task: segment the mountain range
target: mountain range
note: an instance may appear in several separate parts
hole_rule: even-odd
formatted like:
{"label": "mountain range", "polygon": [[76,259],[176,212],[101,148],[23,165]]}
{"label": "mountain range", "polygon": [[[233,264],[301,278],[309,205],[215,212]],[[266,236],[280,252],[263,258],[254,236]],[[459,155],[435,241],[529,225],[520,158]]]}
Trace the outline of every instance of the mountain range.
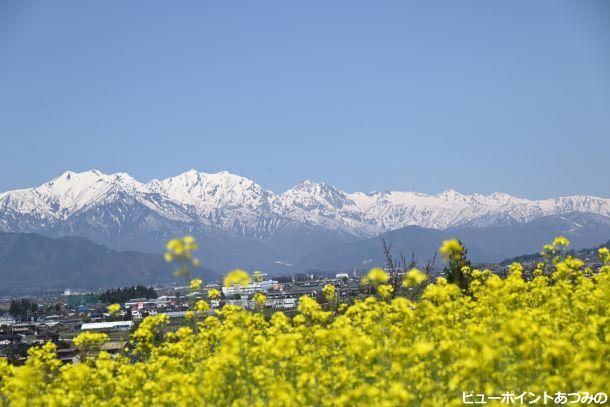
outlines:
{"label": "mountain range", "polygon": [[375,260],[375,256],[349,249],[370,242],[376,249],[382,237],[401,241],[400,249],[410,253],[427,238],[431,239],[428,248],[417,250],[427,257],[441,238],[456,235],[472,245],[471,254],[481,261],[497,261],[506,257],[534,251],[558,233],[571,235],[576,244],[596,245],[610,238],[610,199],[582,195],[540,200],[527,200],[502,193],[464,195],[451,189],[435,195],[397,191],[348,193],[326,183],[307,180],[278,195],[247,178],[226,172],[210,174],[192,170],[171,178],[142,183],[125,173],[105,174],[96,170],[77,173],[69,171],[37,187],[0,193],[0,232],[39,233],[47,237],[82,236],[115,250],[135,250],[152,253],[162,253],[166,241],[176,236],[191,234],[200,240],[202,260],[207,267],[222,272],[235,267],[264,269],[270,272],[291,272],[314,268],[330,268],[330,263],[321,260],[344,253],[354,256],[351,261],[332,267],[345,268]]}

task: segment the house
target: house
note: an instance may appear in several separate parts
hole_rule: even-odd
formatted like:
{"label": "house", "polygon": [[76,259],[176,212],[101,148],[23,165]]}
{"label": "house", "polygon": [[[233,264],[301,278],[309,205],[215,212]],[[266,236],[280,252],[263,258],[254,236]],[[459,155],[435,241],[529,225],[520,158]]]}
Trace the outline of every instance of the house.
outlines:
{"label": "house", "polygon": [[0,358],[4,358],[10,361],[10,363],[16,365],[20,365],[24,364],[27,359],[27,354],[29,349],[32,345],[27,343],[21,342],[17,342],[9,345],[0,349]]}
{"label": "house", "polygon": [[36,334],[36,342],[40,344],[45,344],[43,343],[49,342],[58,343],[60,335],[58,332],[50,331],[42,331],[42,332]]}
{"label": "house", "polygon": [[13,334],[0,334],[0,349],[1,349],[7,346],[22,342],[22,338],[23,339],[21,335]]}
{"label": "house", "polygon": [[14,324],[12,327],[12,333],[16,334],[25,335],[31,335],[35,333],[36,325],[33,323],[17,323],[19,324]]}
{"label": "house", "polygon": [[0,326],[10,325],[14,325],[16,322],[12,317],[8,316],[0,316]]}
{"label": "house", "polygon": [[42,322],[37,324],[35,328],[37,336],[38,335],[42,334],[40,333],[51,332],[58,333],[61,329],[62,331],[63,325],[58,321],[52,321],[54,322],[48,321],[50,322]]}
{"label": "house", "polygon": [[77,363],[79,360],[79,352],[77,348],[73,346],[68,346],[70,347],[58,348],[56,352],[59,359],[64,363]]}
{"label": "house", "polygon": [[67,320],[61,320],[61,325],[63,330],[69,332],[75,332],[79,330],[80,330],[82,324],[83,324],[82,320],[78,319],[71,319]]}
{"label": "house", "polygon": [[115,354],[121,352],[127,346],[127,342],[125,341],[110,341],[112,342],[107,342],[103,344],[102,345],[100,349],[100,350],[105,351],[111,354]]}
{"label": "house", "polygon": [[150,301],[145,298],[134,298],[136,299],[131,299],[124,303],[124,308],[128,309],[129,308],[135,308],[139,309],[143,308],[145,303]]}
{"label": "house", "polygon": [[272,297],[267,299],[267,305],[275,309],[291,309],[296,307],[297,298],[291,297]]}

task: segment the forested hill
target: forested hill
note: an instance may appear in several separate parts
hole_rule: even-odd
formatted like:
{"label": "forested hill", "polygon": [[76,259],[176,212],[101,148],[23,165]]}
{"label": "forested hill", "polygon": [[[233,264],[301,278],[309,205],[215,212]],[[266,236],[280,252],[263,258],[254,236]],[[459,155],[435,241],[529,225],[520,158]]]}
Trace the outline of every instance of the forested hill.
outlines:
{"label": "forested hill", "polygon": [[[597,247],[577,250],[571,250],[567,251],[567,254],[570,254],[580,259],[587,259],[592,260],[598,257],[597,253],[600,247],[605,247],[610,249],[610,239],[607,242]],[[538,252],[536,253],[528,254],[510,258],[504,260],[499,263],[501,265],[508,265],[515,262],[520,263],[529,263],[537,261],[543,261],[543,256]]]}
{"label": "forested hill", "polygon": [[[165,262],[161,255],[144,253],[133,251],[116,251],[81,237],[48,238],[37,234],[0,233],[0,291],[20,291],[70,288],[87,290],[139,284],[153,284],[175,280],[171,265]],[[200,274],[208,281],[219,276],[205,269]]]}

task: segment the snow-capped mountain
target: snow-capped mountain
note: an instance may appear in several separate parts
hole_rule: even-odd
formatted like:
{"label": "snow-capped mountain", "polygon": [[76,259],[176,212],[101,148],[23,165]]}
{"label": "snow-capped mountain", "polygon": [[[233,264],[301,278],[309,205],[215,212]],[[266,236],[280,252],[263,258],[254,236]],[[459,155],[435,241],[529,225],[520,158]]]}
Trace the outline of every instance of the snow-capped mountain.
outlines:
{"label": "snow-capped mountain", "polygon": [[[501,193],[464,195],[451,189],[435,195],[396,191],[365,193],[360,192],[348,193],[330,185],[307,180],[281,194],[276,194],[246,178],[226,172],[210,174],[192,170],[171,178],[142,183],[125,173],[107,174],[93,170],[79,173],[69,171],[38,187],[0,193],[0,229],[7,231],[36,231],[60,224],[74,217],[103,206],[123,204],[137,205],[164,219],[213,227],[230,233],[263,239],[270,237],[282,222],[296,222],[309,226],[332,230],[339,230],[358,236],[370,236],[407,226],[418,226],[440,230],[463,225],[486,226],[494,224],[522,223],[544,216],[573,212],[583,212],[610,216],[610,199],[586,196],[574,196],[543,200],[528,200]],[[106,221],[121,222],[117,217]]]}
{"label": "snow-capped mountain", "polygon": [[271,208],[274,198],[274,194],[248,179],[225,171],[213,174],[202,173],[195,170],[191,170],[177,176],[163,180],[154,180],[145,185],[146,190],[182,206],[193,222],[197,222],[216,226],[223,230],[245,236],[263,238],[270,233],[269,228],[272,227],[274,216]]}
{"label": "snow-capped mountain", "polygon": [[208,174],[192,170],[171,178],[143,183],[124,173],[108,174],[93,170],[79,173],[69,171],[38,187],[0,193],[0,232],[34,232],[53,237],[75,235],[86,237],[115,249],[157,252],[162,251],[164,242],[177,235],[191,234],[206,241],[204,252],[210,266],[216,265],[218,270],[235,265],[227,260],[232,259],[241,267],[293,263],[304,255],[337,244],[345,244],[409,226],[440,230],[450,230],[457,227],[480,228],[521,224],[550,215],[558,215],[579,212],[610,217],[610,199],[585,196],[576,196],[536,201],[513,197],[503,193],[466,195],[450,190],[434,195],[396,191],[365,193],[360,192],[348,193],[330,185],[307,180],[279,195],[246,178],[226,172]]}

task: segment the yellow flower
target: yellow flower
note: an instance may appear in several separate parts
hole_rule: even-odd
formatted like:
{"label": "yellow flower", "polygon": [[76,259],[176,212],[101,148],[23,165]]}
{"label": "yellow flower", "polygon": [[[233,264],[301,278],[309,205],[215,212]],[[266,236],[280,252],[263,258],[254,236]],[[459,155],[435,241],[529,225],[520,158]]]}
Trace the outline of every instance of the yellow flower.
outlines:
{"label": "yellow flower", "polygon": [[308,296],[301,296],[299,300],[298,310],[303,316],[315,321],[320,321],[318,322],[326,321],[330,315],[330,313],[322,311],[321,307],[316,300]]}
{"label": "yellow flower", "polygon": [[375,287],[388,281],[389,279],[389,275],[383,269],[379,268],[374,268],[369,271],[366,277],[363,278],[362,281],[365,285],[370,283]]}
{"label": "yellow flower", "polygon": [[331,284],[327,284],[322,288],[322,293],[327,302],[333,302],[337,299],[336,298],[335,286]]}
{"label": "yellow flower", "polygon": [[167,256],[166,257],[170,261],[176,258],[181,258],[183,257],[190,258],[191,253],[197,249],[197,244],[192,236],[186,236],[181,239],[179,238],[173,239],[168,242],[166,246],[167,254],[171,255],[171,257]]}
{"label": "yellow flower", "polygon": [[110,314],[113,315],[117,314],[121,309],[121,305],[116,303],[108,306],[107,309]]}
{"label": "yellow flower", "polygon": [[197,244],[192,236],[184,236],[186,237],[173,239],[167,243],[164,257],[167,262],[176,262],[180,265],[174,272],[174,276],[187,276],[189,272],[189,266],[191,265],[196,268],[200,266],[200,260],[196,258],[193,259],[193,253],[197,248]]}
{"label": "yellow flower", "polygon": [[464,253],[464,247],[461,242],[457,239],[444,240],[439,250],[440,253],[446,261],[457,260],[461,259]]}
{"label": "yellow flower", "polygon": [[394,290],[392,286],[387,284],[382,284],[384,285],[380,285],[377,289],[377,291],[381,297],[381,298],[386,299],[390,298]]}
{"label": "yellow flower", "polygon": [[189,288],[191,291],[195,291],[199,290],[202,284],[202,280],[200,279],[192,279],[190,283]]}
{"label": "yellow flower", "polygon": [[604,265],[610,265],[610,252],[608,248],[606,247],[602,247],[598,249],[598,255],[601,261]]}
{"label": "yellow flower", "polygon": [[211,299],[216,300],[220,298],[221,297],[221,293],[219,290],[215,289],[212,289],[208,290],[208,297]]}
{"label": "yellow flower", "polygon": [[508,270],[509,274],[518,274],[520,277],[523,272],[523,268],[522,264],[518,263],[512,263],[511,265],[510,263]]}
{"label": "yellow flower", "polygon": [[204,312],[208,311],[210,308],[209,304],[205,301],[204,300],[200,300],[196,302],[195,305],[194,309],[197,311]]}
{"label": "yellow flower", "polygon": [[262,308],[266,306],[267,302],[267,297],[261,292],[257,292],[254,296],[255,306],[258,308]]}
{"label": "yellow flower", "polygon": [[556,247],[562,247],[560,246],[566,247],[570,245],[570,241],[566,238],[562,236],[558,236],[560,237],[556,237],[553,242],[552,245]]}
{"label": "yellow flower", "polygon": [[76,347],[80,349],[85,349],[98,348],[104,343],[108,340],[108,335],[104,333],[90,332],[83,332],[74,338],[73,342]]}
{"label": "yellow flower", "polygon": [[184,253],[185,247],[184,241],[181,239],[172,239],[172,240],[168,242],[166,247],[168,251],[170,254],[181,255]]}
{"label": "yellow flower", "polygon": [[259,271],[254,271],[253,277],[253,281],[256,282],[262,282],[263,280],[263,274]]}
{"label": "yellow flower", "polygon": [[410,287],[418,285],[424,282],[427,278],[426,274],[415,268],[413,268],[405,274],[403,281],[403,287]]}
{"label": "yellow flower", "polygon": [[224,282],[224,287],[239,286],[246,286],[250,284],[250,276],[245,271],[238,269],[232,271],[225,277]]}
{"label": "yellow flower", "polygon": [[[525,275],[529,268],[514,263],[505,279],[489,270],[467,269],[471,284],[466,290],[441,278],[424,286],[422,295],[413,300],[393,291],[388,279],[374,276],[367,283],[377,282],[376,295],[363,298],[348,297],[331,313],[309,296],[300,297],[296,311],[262,313],[264,293],[254,295],[258,313],[230,304],[209,315],[207,302],[198,300],[186,314],[187,321],[172,321],[164,314],[145,318],[129,338],[129,346],[113,356],[104,351],[107,334],[84,332],[73,340],[80,350],[81,364],[63,364],[53,343],[30,347],[26,363],[15,365],[0,357],[0,404],[9,406],[120,405],[146,406],[150,405],[275,406],[302,405],[311,406],[410,405],[453,406],[462,405],[462,392],[496,394],[516,386],[536,394],[582,390],[592,394],[607,392],[610,375],[608,335],[608,293],[610,289],[610,266],[604,264],[593,269],[572,255],[537,266],[538,276]],[[405,273],[405,286],[424,284],[426,275],[415,269]],[[600,249],[600,257],[606,258],[610,252]],[[122,333],[112,333],[112,338],[122,338]]]}
{"label": "yellow flower", "polygon": [[196,248],[196,243],[194,237],[190,236],[185,236],[183,239],[183,241],[186,246],[188,250],[195,250]]}

